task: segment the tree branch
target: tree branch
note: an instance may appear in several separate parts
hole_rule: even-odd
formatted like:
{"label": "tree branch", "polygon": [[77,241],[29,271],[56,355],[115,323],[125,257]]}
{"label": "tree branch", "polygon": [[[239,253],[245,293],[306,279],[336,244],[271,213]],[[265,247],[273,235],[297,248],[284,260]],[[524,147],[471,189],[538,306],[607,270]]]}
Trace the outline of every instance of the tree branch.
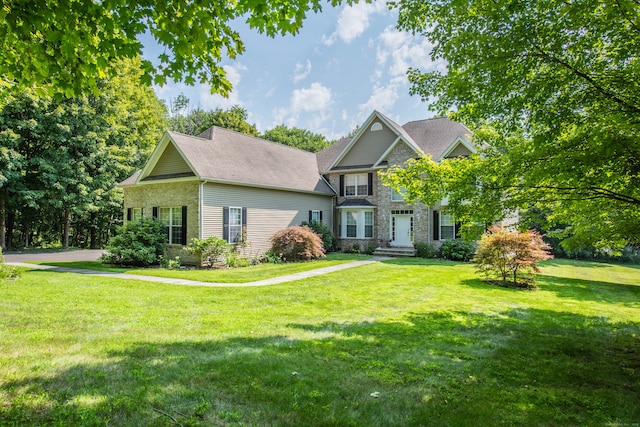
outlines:
{"label": "tree branch", "polygon": [[[574,200],[585,200],[606,199],[610,199],[633,205],[640,206],[640,199],[630,196],[602,188],[596,187],[588,187],[584,188],[574,187],[561,187],[541,185],[539,186],[512,186],[486,187],[493,190],[505,190],[509,189],[520,190],[551,190],[563,193],[582,193],[586,195]],[[593,194],[590,198],[588,194]]]}

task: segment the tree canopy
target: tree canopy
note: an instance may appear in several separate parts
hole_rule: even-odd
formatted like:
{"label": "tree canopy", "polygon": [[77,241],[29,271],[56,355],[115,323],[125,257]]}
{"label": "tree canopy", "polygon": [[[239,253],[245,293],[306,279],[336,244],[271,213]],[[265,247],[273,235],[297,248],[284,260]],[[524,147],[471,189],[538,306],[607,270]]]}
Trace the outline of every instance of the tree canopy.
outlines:
{"label": "tree canopy", "polygon": [[284,125],[279,125],[264,132],[262,138],[275,142],[315,153],[327,148],[330,144],[323,135],[314,133],[310,131],[294,127],[290,128]]}
{"label": "tree canopy", "polygon": [[[321,11],[321,2],[317,0],[268,1],[242,0],[235,2],[222,2],[207,0],[187,2],[180,0],[161,1],[149,0],[134,1],[112,0],[95,1],[45,0],[35,2],[27,0],[5,0],[0,9],[0,83],[4,85],[16,84],[21,87],[40,86],[54,92],[71,96],[98,89],[98,80],[114,74],[117,70],[117,60],[141,55],[143,46],[138,37],[149,34],[163,49],[156,59],[143,61],[144,72],[142,79],[145,83],[163,85],[170,79],[191,84],[198,82],[210,84],[213,91],[226,95],[232,87],[220,62],[225,58],[234,59],[245,50],[239,33],[232,26],[232,21],[240,19],[246,21],[250,28],[271,36],[298,33],[308,12]],[[331,0],[332,5],[339,4],[339,0]]]}
{"label": "tree canopy", "polygon": [[198,135],[212,126],[216,126],[235,131],[248,135],[255,136],[260,135],[256,127],[257,126],[247,123],[248,113],[245,108],[236,105],[227,110],[217,108],[214,110],[206,111],[199,108],[189,111],[188,107],[190,102],[188,98],[181,94],[176,100],[173,105],[174,114],[169,120],[169,126],[170,130],[190,135]]}
{"label": "tree canopy", "polygon": [[466,160],[456,159],[434,164],[429,158],[414,162],[403,172],[387,179],[395,185],[405,184],[414,200],[437,201],[448,195],[450,207],[460,219],[487,223],[505,211],[535,207],[543,210],[546,229],[562,229],[567,246],[592,244],[602,247],[617,247],[640,240],[640,56],[640,4],[632,0],[585,0],[574,2],[555,0],[439,0],[401,0],[397,5],[400,11],[399,28],[422,34],[434,44],[433,59],[447,61],[446,73],[411,69],[409,73],[413,93],[434,101],[432,106],[471,127],[480,153]]}
{"label": "tree canopy", "polygon": [[121,194],[115,186],[143,164],[165,127],[165,108],[150,88],[135,83],[140,74],[137,60],[120,61],[118,74],[107,80],[100,81],[100,96],[86,95],[62,100],[40,95],[28,90],[8,96],[0,112],[0,246],[29,246],[33,240],[49,244],[61,242],[65,248],[69,243],[70,227],[75,224],[74,244],[83,244],[90,240],[92,246],[97,246],[98,228],[107,234],[112,226],[122,217]]}

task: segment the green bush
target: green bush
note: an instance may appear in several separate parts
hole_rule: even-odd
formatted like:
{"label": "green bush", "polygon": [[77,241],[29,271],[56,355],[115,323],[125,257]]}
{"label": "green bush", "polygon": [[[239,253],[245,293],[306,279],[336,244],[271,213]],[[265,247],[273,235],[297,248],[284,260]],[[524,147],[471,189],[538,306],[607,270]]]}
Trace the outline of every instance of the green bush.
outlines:
{"label": "green bush", "polygon": [[416,251],[416,255],[419,257],[428,259],[437,257],[439,251],[431,244],[420,242],[415,244]]}
{"label": "green bush", "polygon": [[344,252],[354,254],[359,254],[361,253],[361,249],[360,245],[356,244],[354,244]]}
{"label": "green bush", "polygon": [[228,253],[232,251],[233,246],[229,244],[226,240],[213,236],[206,239],[200,239],[196,238],[192,239],[187,249],[189,252],[198,256],[202,267],[212,267],[215,263],[220,262],[223,256],[225,256],[225,261]]}
{"label": "green bush", "polygon": [[377,248],[377,244],[373,242],[367,242],[364,247],[363,252],[364,254],[369,255],[373,255],[373,254]]}
{"label": "green bush", "polygon": [[442,258],[454,261],[462,261],[467,262],[473,257],[475,250],[474,244],[461,239],[449,239],[444,241],[440,249],[439,254]]}
{"label": "green bush", "polygon": [[4,258],[2,253],[2,249],[0,247],[0,280],[5,279],[14,279],[19,278],[20,274],[19,270],[15,267],[10,265],[4,264]]}
{"label": "green bush", "polygon": [[146,266],[158,263],[160,258],[164,252],[164,245],[166,242],[166,235],[165,226],[157,220],[144,218],[137,221],[131,221],[118,228],[117,235],[112,238],[106,248],[107,252],[100,258],[103,263],[126,266]]}
{"label": "green bush", "polygon": [[324,257],[325,253],[320,236],[315,233],[307,226],[292,226],[275,233],[271,238],[271,252],[277,254],[285,261],[306,261],[319,258]]}
{"label": "green bush", "polygon": [[339,248],[337,239],[331,230],[328,225],[320,221],[312,221],[308,222],[304,222],[300,225],[309,227],[311,230],[321,237],[323,246],[325,253],[335,251]]}

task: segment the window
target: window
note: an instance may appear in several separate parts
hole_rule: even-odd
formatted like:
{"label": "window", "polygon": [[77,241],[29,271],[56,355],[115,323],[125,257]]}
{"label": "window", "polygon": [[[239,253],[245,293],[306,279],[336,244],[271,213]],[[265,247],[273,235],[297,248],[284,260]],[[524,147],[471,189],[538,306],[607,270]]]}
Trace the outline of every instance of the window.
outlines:
{"label": "window", "polygon": [[371,132],[380,131],[383,129],[382,124],[378,123],[380,122],[375,122],[371,127]]}
{"label": "window", "polygon": [[365,211],[364,214],[364,237],[367,238],[372,238],[373,236],[373,212],[371,211]]}
{"label": "window", "polygon": [[309,217],[310,221],[317,222],[321,222],[322,220],[322,215],[320,210],[312,210],[311,212],[310,210],[310,215]]}
{"label": "window", "polygon": [[403,188],[399,191],[392,189],[391,201],[397,201],[401,202],[404,201],[404,196],[406,192],[407,191]]}
{"label": "window", "polygon": [[440,239],[442,240],[451,239],[455,239],[455,223],[454,218],[451,214],[440,212]]}
{"label": "window", "polygon": [[364,196],[369,195],[369,187],[368,189],[369,178],[367,173],[360,174],[353,174],[345,175],[345,181],[344,196]]}
{"label": "window", "polygon": [[353,209],[351,210],[342,210],[341,215],[341,222],[340,233],[341,237],[352,238],[374,238],[374,219],[373,210]]}
{"label": "window", "polygon": [[132,220],[134,221],[138,221],[142,219],[143,215],[143,209],[141,208],[132,208]]}
{"label": "window", "polygon": [[183,233],[183,207],[158,207],[158,218],[166,227],[167,238],[169,244],[184,244]]}
{"label": "window", "polygon": [[229,224],[228,243],[236,243],[242,241],[242,208],[230,207],[229,210]]}

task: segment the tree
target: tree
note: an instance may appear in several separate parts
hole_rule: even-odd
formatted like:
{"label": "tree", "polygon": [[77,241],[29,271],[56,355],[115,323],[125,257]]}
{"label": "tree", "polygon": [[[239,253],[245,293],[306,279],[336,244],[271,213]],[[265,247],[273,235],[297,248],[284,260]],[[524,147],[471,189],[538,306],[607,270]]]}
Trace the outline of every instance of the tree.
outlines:
{"label": "tree", "polygon": [[[216,126],[253,136],[259,136],[257,128],[247,122],[248,115],[247,110],[237,105],[227,110],[219,108],[210,111],[206,111],[198,108],[192,111],[188,111],[189,99],[181,93],[174,104],[177,108],[173,110],[179,113],[169,119],[169,126],[170,130],[191,135],[198,135],[213,126]],[[180,114],[186,111],[186,115]]]}
{"label": "tree", "polygon": [[[142,54],[142,44],[137,38],[144,34],[150,35],[165,49],[153,60],[143,60],[144,75],[142,79],[145,84],[164,84],[170,79],[191,84],[198,82],[211,84],[212,91],[226,95],[232,87],[220,62],[225,57],[234,59],[245,50],[239,33],[230,26],[233,20],[245,19],[250,28],[273,37],[278,34],[296,34],[309,11],[318,12],[322,9],[319,0],[274,1],[270,2],[247,0],[226,3],[208,0],[194,2],[174,1],[140,1],[134,2],[118,0],[90,1],[52,1],[7,0],[3,2],[0,11],[0,81],[4,85],[16,84],[21,88],[44,84],[49,91],[71,96],[91,90],[97,94],[98,81],[117,72],[117,60],[136,57]],[[332,0],[331,5],[339,4],[338,0]]]}
{"label": "tree", "polygon": [[263,133],[262,138],[285,145],[315,153],[327,148],[330,144],[323,135],[314,133],[310,131],[294,127],[293,128],[289,128],[283,124],[281,124]]}
{"label": "tree", "polygon": [[421,95],[423,99],[437,99],[432,106],[444,114],[455,108],[454,118],[473,127],[480,154],[466,161],[444,162],[437,166],[424,159],[411,165],[412,177],[424,180],[423,190],[413,193],[418,199],[430,186],[442,190],[435,200],[449,193],[450,205],[456,216],[487,223],[506,212],[534,207],[549,211],[547,228],[566,223],[563,245],[568,247],[591,244],[601,247],[618,247],[640,241],[640,59],[636,52],[640,39],[640,3],[631,0],[566,2],[552,0],[443,1],[403,0],[399,2],[399,28],[424,34],[434,45],[433,60],[446,60],[448,72],[409,70],[413,93]]}
{"label": "tree", "polygon": [[74,244],[83,244],[89,239],[91,247],[98,247],[98,240],[105,241],[109,235],[98,236],[99,230],[109,230],[122,216],[122,196],[115,185],[143,164],[152,148],[164,129],[165,109],[151,89],[134,83],[141,73],[135,61],[121,61],[117,75],[109,80],[100,82],[100,97],[87,95],[68,99],[57,100],[48,96],[40,96],[29,90],[9,96],[0,112],[0,167],[0,246],[11,246],[14,230],[18,230],[23,238],[22,245],[28,246],[34,236],[43,243],[61,243],[65,247],[69,246],[71,230],[75,223]]}
{"label": "tree", "polygon": [[539,272],[538,262],[554,257],[547,251],[552,248],[543,241],[541,235],[532,230],[525,232],[509,231],[502,227],[491,226],[478,243],[478,247],[472,261],[477,264],[476,269],[491,279],[496,277],[500,279],[500,284],[504,286],[521,287],[531,286],[533,282],[533,275]]}

